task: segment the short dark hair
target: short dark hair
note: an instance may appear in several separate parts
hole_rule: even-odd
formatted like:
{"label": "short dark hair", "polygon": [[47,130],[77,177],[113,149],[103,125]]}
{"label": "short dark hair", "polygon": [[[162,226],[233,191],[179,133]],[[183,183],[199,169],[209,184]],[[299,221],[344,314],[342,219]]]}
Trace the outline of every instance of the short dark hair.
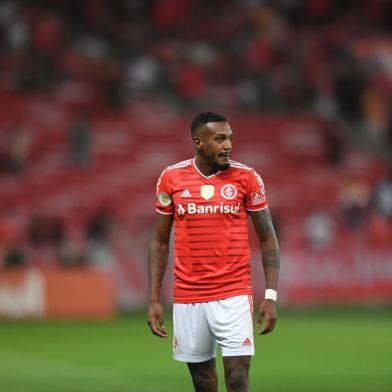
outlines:
{"label": "short dark hair", "polygon": [[206,124],[212,122],[225,122],[228,120],[222,115],[210,112],[202,112],[195,116],[192,121],[191,126],[191,136],[194,137],[198,129],[202,127]]}

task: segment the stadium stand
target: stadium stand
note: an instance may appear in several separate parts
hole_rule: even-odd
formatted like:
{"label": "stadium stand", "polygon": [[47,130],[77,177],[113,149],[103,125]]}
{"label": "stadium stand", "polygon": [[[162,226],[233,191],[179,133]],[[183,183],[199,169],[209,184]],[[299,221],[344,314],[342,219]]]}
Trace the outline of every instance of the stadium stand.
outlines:
{"label": "stadium stand", "polygon": [[[381,188],[388,201],[391,197],[387,187],[378,187],[390,169],[392,119],[388,110],[392,89],[389,59],[392,52],[389,19],[392,9],[388,1],[339,1],[325,0],[257,2],[251,1],[198,2],[177,0],[72,2],[49,0],[36,2],[6,1],[0,5],[1,50],[0,77],[0,232],[4,266],[10,249],[20,248],[26,265],[98,265],[114,274],[126,305],[143,302],[146,278],[145,255],[153,209],[155,181],[164,166],[192,156],[189,129],[190,120],[195,112],[206,109],[221,111],[227,115],[235,130],[234,159],[256,167],[265,180],[283,252],[332,252],[346,246],[392,251],[392,217],[376,206],[376,194]],[[70,132],[81,117],[85,119],[85,156],[81,164],[73,160]],[[103,207],[109,214],[105,241],[90,241],[87,232],[88,223]],[[35,219],[41,220],[41,246],[34,245],[30,231]],[[44,233],[53,231],[53,221],[57,222],[57,238]],[[389,267],[387,258],[383,271]]]}

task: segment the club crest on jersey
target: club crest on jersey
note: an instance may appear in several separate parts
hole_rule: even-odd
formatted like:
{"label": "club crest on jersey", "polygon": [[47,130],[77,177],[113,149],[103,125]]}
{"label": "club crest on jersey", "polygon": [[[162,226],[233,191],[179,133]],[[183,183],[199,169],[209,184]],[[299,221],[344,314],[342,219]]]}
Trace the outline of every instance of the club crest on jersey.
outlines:
{"label": "club crest on jersey", "polygon": [[202,185],[200,189],[200,193],[203,199],[207,200],[211,199],[214,195],[215,187],[212,185]]}
{"label": "club crest on jersey", "polygon": [[158,195],[158,199],[161,205],[166,207],[170,205],[172,202],[172,200],[169,194],[165,192],[160,192]]}
{"label": "club crest on jersey", "polygon": [[225,184],[221,189],[221,196],[226,199],[229,200],[230,200],[234,199],[237,195],[237,190],[235,186],[231,184]]}

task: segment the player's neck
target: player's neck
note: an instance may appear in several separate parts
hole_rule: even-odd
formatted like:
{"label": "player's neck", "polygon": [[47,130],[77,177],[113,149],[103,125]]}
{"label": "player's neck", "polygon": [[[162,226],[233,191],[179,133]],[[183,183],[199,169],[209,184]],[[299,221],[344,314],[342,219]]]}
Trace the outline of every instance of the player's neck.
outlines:
{"label": "player's neck", "polygon": [[201,173],[205,176],[210,176],[220,171],[220,169],[212,166],[207,163],[203,158],[197,155],[195,158],[194,163],[199,171]]}

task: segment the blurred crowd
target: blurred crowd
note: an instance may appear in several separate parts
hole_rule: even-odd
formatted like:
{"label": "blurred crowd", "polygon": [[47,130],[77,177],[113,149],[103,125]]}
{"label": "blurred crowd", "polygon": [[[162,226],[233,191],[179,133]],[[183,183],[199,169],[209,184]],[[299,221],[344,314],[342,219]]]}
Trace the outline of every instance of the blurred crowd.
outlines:
{"label": "blurred crowd", "polygon": [[[5,0],[0,2],[0,90],[24,93],[49,94],[59,102],[87,103],[104,106],[116,110],[142,102],[158,102],[173,111],[194,111],[207,109],[227,113],[238,111],[265,113],[315,113],[325,121],[325,144],[330,165],[339,165],[344,155],[344,142],[362,143],[378,152],[390,154],[392,143],[392,1],[384,0],[117,0],[39,0],[32,2],[17,0]],[[392,170],[374,186],[357,180],[342,184],[338,216],[349,231],[366,226],[370,243],[385,245],[391,244],[392,200]],[[53,248],[63,264],[99,263],[100,255],[109,260],[112,252],[107,227],[107,214],[99,211],[96,217],[86,224],[83,249],[76,249],[68,243],[63,224],[55,218],[33,217],[26,231],[28,249],[42,249],[47,245]],[[18,126],[10,132],[2,132],[0,140],[0,168],[3,172],[20,173],[25,169],[30,147],[29,132]],[[70,160],[78,167],[88,165],[91,153],[92,134],[88,118],[81,116],[75,120],[69,131]],[[323,211],[311,212],[303,227],[310,242],[317,247],[333,242],[336,235],[336,217]],[[10,248],[5,256],[6,264],[24,263],[23,250]]]}
{"label": "blurred crowd", "polygon": [[389,249],[392,244],[392,170],[377,180],[373,185],[360,176],[354,176],[343,181],[337,195],[337,205],[330,210],[320,208],[309,212],[304,221],[304,234],[307,244],[301,244],[315,250],[330,249],[331,246],[344,247],[351,245],[373,249]]}
{"label": "blurred crowd", "polygon": [[364,135],[376,141],[392,143],[391,95],[392,89],[392,45],[391,34],[392,4],[386,0],[215,0],[129,0],[113,1],[103,0],[85,1],[45,0],[30,2],[14,0],[0,3],[0,76],[0,88],[19,91],[51,92],[64,100],[97,100],[112,107],[120,107],[141,100],[158,100],[175,109],[191,109],[211,107],[224,110],[239,110],[299,112],[310,111],[329,119],[341,118],[354,127],[357,137]]}
{"label": "blurred crowd", "polygon": [[[54,261],[65,267],[98,267],[117,275],[117,263],[131,260],[138,265],[145,274],[144,260],[150,235],[151,220],[129,222],[111,210],[111,206],[103,205],[87,218],[75,232],[67,221],[56,215],[48,215],[37,213],[29,217],[25,225],[16,229],[10,220],[0,218],[0,268],[30,265],[51,266]],[[392,170],[372,185],[359,176],[342,182],[338,195],[337,205],[332,205],[329,209],[321,208],[310,208],[308,213],[302,217],[303,221],[298,222],[295,231],[296,240],[287,238],[287,230],[293,230],[291,226],[286,227],[287,216],[283,216],[273,210],[274,223],[278,239],[283,249],[306,249],[310,251],[330,251],[353,246],[370,249],[391,249],[392,239]]]}

